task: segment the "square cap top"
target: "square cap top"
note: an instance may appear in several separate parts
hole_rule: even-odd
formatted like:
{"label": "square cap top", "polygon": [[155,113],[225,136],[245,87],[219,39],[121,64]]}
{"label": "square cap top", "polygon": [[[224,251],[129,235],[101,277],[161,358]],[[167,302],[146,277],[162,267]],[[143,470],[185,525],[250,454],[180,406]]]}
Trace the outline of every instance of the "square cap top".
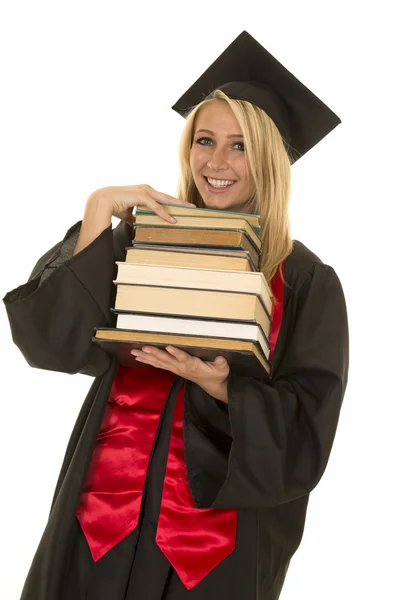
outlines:
{"label": "square cap top", "polygon": [[276,125],[282,136],[295,152],[291,163],[295,162],[329,133],[341,122],[339,117],[293,75],[247,32],[243,31],[195,82],[172,107],[175,111],[184,116],[216,89],[220,89],[230,98],[248,101],[266,112]]}

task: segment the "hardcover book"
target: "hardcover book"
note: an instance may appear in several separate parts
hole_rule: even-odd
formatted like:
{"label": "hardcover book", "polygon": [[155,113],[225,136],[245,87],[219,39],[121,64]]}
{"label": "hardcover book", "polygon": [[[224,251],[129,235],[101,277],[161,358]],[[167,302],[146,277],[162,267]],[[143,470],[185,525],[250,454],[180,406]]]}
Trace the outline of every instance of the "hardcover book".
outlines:
{"label": "hardcover book", "polygon": [[134,242],[135,246],[140,243],[156,245],[158,244],[175,246],[174,245],[193,247],[224,248],[239,249],[248,252],[257,268],[259,267],[260,257],[260,252],[252,243],[247,235],[244,231],[229,230],[197,229],[193,228],[161,227],[135,226],[134,231]]}
{"label": "hardcover book", "polygon": [[93,341],[109,353],[117,357],[119,363],[125,366],[134,367],[142,364],[136,362],[134,358],[129,351],[133,349],[140,349],[145,345],[150,345],[162,348],[169,345],[179,348],[205,361],[212,361],[219,355],[224,356],[228,362],[231,370],[239,375],[263,378],[269,378],[270,364],[263,355],[257,343],[250,341],[168,334],[161,334],[150,332],[141,332],[107,328],[103,329],[97,328],[93,337]]}
{"label": "hardcover book", "polygon": [[259,324],[267,338],[269,338],[271,321],[269,312],[263,303],[261,297],[256,295],[238,292],[231,292],[190,289],[175,287],[163,287],[151,285],[141,285],[117,283],[117,291],[115,305],[116,311],[134,312],[158,315],[183,316],[232,321],[245,321]]}

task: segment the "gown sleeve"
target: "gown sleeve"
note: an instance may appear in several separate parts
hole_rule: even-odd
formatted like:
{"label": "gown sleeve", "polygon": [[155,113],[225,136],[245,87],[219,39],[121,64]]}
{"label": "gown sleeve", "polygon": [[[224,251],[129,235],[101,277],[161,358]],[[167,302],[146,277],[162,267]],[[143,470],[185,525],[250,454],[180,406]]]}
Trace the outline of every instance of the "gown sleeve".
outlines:
{"label": "gown sleeve", "polygon": [[63,240],[56,245],[39,259],[26,283],[7,293],[3,300],[6,307],[14,343],[18,346],[30,366],[37,368],[68,373],[80,373],[92,376],[98,376],[104,373],[110,365],[111,357],[92,342],[93,328],[112,326],[111,321],[113,316],[110,310],[114,288],[113,284],[115,261],[113,241],[113,231],[110,225],[89,245],[74,256],[72,254],[80,231],[81,221],[70,228]]}
{"label": "gown sleeve", "polygon": [[288,333],[281,361],[269,382],[230,374],[228,381],[228,411],[231,440],[226,475],[209,503],[212,508],[266,508],[290,501],[307,494],[317,485],[325,470],[334,440],[340,411],[347,382],[349,353],[347,313],[343,290],[333,267],[316,263],[298,293],[298,306],[293,328]]}

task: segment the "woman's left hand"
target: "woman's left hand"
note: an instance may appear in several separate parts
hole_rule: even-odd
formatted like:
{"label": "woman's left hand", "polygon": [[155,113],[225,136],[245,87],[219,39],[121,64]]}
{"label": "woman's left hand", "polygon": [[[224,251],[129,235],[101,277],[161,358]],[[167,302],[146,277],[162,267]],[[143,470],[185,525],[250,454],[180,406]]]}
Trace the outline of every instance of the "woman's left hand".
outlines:
{"label": "woman's left hand", "polygon": [[204,361],[172,346],[167,346],[165,350],[151,346],[143,346],[142,350],[132,350],[131,353],[135,356],[137,361],[170,371],[181,377],[196,383],[205,389],[210,389],[226,382],[230,371],[228,363],[224,357],[220,356],[216,357],[214,361]]}

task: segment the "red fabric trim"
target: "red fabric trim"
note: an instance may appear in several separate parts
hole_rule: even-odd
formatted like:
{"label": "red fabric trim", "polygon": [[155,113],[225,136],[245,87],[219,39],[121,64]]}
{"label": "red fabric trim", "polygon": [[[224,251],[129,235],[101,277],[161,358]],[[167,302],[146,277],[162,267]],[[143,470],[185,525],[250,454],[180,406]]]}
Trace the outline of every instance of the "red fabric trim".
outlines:
{"label": "red fabric trim", "polygon": [[93,559],[97,561],[136,527],[141,506],[143,489],[149,460],[161,413],[170,388],[176,376],[168,371],[151,369],[144,367],[131,368],[119,367],[114,380],[102,425],[93,454],[76,514],[88,543]]}
{"label": "red fabric trim", "polygon": [[[284,283],[281,277],[279,268],[271,281],[271,289],[278,303],[273,305],[271,317],[272,321],[270,336],[269,340],[270,344],[270,359],[271,361],[275,349],[280,330],[283,317],[284,301]],[[286,260],[282,264],[282,274],[284,275]]]}
{"label": "red fabric trim", "polygon": [[174,412],[169,451],[156,539],[158,545],[176,571],[185,587],[189,590],[196,586],[212,569],[235,549],[238,510],[202,509],[195,507],[188,483],[186,468],[184,458],[183,429],[184,397],[184,386],[182,385],[178,393]]}

